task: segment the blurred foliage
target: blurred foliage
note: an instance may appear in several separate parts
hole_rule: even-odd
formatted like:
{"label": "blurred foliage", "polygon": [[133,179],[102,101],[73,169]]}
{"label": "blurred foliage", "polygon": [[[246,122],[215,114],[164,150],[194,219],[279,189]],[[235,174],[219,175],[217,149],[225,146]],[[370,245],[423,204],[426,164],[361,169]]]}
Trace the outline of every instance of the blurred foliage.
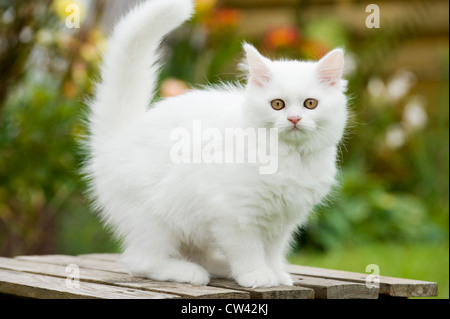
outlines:
{"label": "blurred foliage", "polygon": [[[16,82],[20,80],[24,73],[23,68],[31,52],[33,46],[30,38],[33,32],[30,26],[35,26],[39,27],[49,15],[47,13],[35,14],[40,8],[36,3],[22,0],[17,0],[16,6],[21,10],[14,10],[11,4],[0,2],[0,13],[2,13],[2,27],[0,30],[0,73],[2,76],[2,84],[0,87],[0,112],[3,105],[10,87]],[[45,0],[42,5],[48,5],[51,1]],[[10,27],[4,27],[5,24]]]}
{"label": "blurred foliage", "polygon": [[[448,51],[442,53],[442,72],[431,95],[424,96],[417,88],[417,76],[409,70],[393,70],[383,67],[382,61],[414,31],[414,24],[385,28],[373,36],[353,42],[354,35],[331,17],[323,17],[307,23],[298,18],[298,25],[278,27],[269,25],[261,37],[245,40],[254,43],[272,58],[288,57],[303,59],[318,58],[335,46],[345,46],[347,54],[346,76],[349,80],[349,94],[351,98],[352,124],[340,151],[341,187],[336,189],[327,204],[320,208],[305,229],[298,236],[299,247],[323,251],[370,242],[389,243],[441,242],[448,239],[448,145]],[[59,252],[72,253],[114,251],[117,247],[90,212],[83,194],[85,186],[77,173],[84,157],[77,147],[76,136],[84,133],[82,124],[84,100],[92,94],[92,80],[98,76],[99,52],[107,47],[105,37],[99,26],[105,1],[96,1],[89,10],[80,4],[84,11],[81,29],[69,29],[64,26],[65,4],[77,1],[54,0],[51,7],[45,2],[17,1],[13,4],[0,1],[0,34],[1,88],[6,96],[0,102],[0,255]],[[197,0],[198,12],[192,21],[169,36],[164,44],[168,52],[163,56],[166,62],[160,80],[160,97],[183,93],[189,85],[199,85],[242,78],[236,67],[242,57],[241,48],[242,38],[237,30],[241,17],[239,10],[222,7],[213,0]],[[33,20],[18,18],[27,13]]]}
{"label": "blurred foliage", "polygon": [[[235,68],[241,54],[242,38],[236,35],[236,28],[240,19],[240,15],[238,11],[233,9],[217,8],[213,5],[215,1],[198,0],[197,12],[188,28],[181,28],[168,37],[165,47],[166,51],[164,68],[160,77],[162,81],[168,77],[174,77],[183,81],[187,82],[191,85],[211,83],[226,80],[234,80],[237,74]],[[163,96],[165,92],[161,92]]]}
{"label": "blurred foliage", "polygon": [[[0,2],[0,17],[2,40],[0,51],[1,68],[8,71],[2,72],[1,89],[7,91],[0,113],[0,255],[50,253],[63,248],[60,244],[61,226],[72,213],[88,212],[87,203],[82,197],[84,187],[79,177],[78,169],[83,157],[78,151],[75,136],[82,132],[81,121],[82,99],[90,92],[89,78],[98,73],[97,66],[100,57],[96,46],[101,46],[101,33],[91,24],[78,30],[68,29],[57,16],[65,13],[49,10],[51,1],[34,2],[18,1],[13,4],[9,2]],[[53,1],[54,9],[59,11],[58,1]],[[87,235],[92,240],[93,233]],[[20,18],[26,15],[33,18]]]}
{"label": "blurred foliage", "polygon": [[[62,207],[68,201],[72,201],[72,196],[78,192],[80,187],[76,172],[77,160],[72,152],[75,148],[74,142],[68,130],[76,121],[74,110],[77,106],[59,98],[59,92],[48,88],[31,85],[24,90],[20,92],[4,110],[0,132],[0,178],[1,182],[0,197],[0,216],[3,228],[6,224],[6,233],[2,228],[1,238],[2,244],[7,243],[6,247],[2,247],[2,253],[14,254],[23,250],[30,253],[53,250],[53,237],[56,225],[55,220],[61,212]],[[3,237],[9,236],[9,240]]]}

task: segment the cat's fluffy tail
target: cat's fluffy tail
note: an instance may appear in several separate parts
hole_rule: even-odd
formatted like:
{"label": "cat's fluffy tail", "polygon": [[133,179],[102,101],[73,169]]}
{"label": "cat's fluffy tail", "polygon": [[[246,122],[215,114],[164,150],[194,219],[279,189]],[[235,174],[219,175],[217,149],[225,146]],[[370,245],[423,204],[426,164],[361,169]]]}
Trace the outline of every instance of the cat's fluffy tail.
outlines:
{"label": "cat's fluffy tail", "polygon": [[103,138],[110,136],[125,127],[132,124],[135,119],[144,113],[154,94],[158,73],[158,67],[157,63],[159,58],[158,49],[161,41],[164,36],[192,16],[193,8],[192,0],[149,0],[131,10],[117,25],[108,43],[108,49],[105,55],[101,72],[101,82],[97,84],[95,97],[90,105],[91,111],[89,118],[89,128],[92,139]]}

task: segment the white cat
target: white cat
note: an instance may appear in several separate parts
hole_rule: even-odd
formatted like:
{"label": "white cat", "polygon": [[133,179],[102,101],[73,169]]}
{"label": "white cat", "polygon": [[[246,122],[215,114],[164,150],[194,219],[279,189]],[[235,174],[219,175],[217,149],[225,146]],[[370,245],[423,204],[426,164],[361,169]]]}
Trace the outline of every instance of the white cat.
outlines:
{"label": "white cat", "polygon": [[[111,227],[123,243],[122,260],[131,274],[163,281],[172,281],[206,285],[212,276],[234,278],[240,285],[248,287],[267,287],[281,284],[292,285],[292,280],[284,268],[284,259],[291,237],[297,226],[305,222],[309,213],[321,202],[335,182],[337,146],[343,135],[347,119],[345,81],[341,79],[343,67],[343,50],[335,49],[317,62],[272,61],[262,56],[250,44],[244,44],[248,82],[244,87],[231,85],[190,91],[183,95],[158,101],[148,108],[153,97],[158,74],[158,47],[163,37],[190,17],[193,11],[192,0],[151,0],[138,6],[121,20],[110,39],[95,97],[90,104],[88,149],[91,156],[85,168],[96,205],[105,223]],[[227,128],[276,128],[278,132],[277,170],[272,174],[260,174],[258,163],[229,164],[176,164],[169,155],[174,144],[170,137],[176,127],[192,128],[195,120],[200,120],[203,126],[223,130]]]}

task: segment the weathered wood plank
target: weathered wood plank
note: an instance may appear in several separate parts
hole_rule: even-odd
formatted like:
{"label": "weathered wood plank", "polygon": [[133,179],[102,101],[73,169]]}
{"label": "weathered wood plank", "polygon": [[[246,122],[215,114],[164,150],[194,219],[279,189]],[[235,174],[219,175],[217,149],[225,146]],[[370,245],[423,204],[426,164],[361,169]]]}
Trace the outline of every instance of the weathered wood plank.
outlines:
{"label": "weathered wood plank", "polygon": [[[423,296],[433,296],[437,294],[437,286],[435,286],[435,293],[433,290],[434,282],[431,286],[428,286],[428,282],[418,282],[421,284],[426,283],[426,289],[421,291],[420,285],[415,287],[415,292],[410,286],[410,291],[404,291],[404,287],[400,278],[392,278],[393,281],[388,283],[380,283],[380,288],[384,289],[380,292],[379,288],[366,288],[365,283],[368,274],[363,274],[353,273],[353,275],[347,278],[343,273],[349,273],[345,272],[310,267],[300,266],[303,269],[315,269],[320,272],[299,272],[291,268],[296,266],[295,264],[288,269],[293,274],[301,275],[305,276],[303,284],[309,283],[309,288],[316,289],[316,294],[320,289],[322,294],[328,294],[334,298],[339,298],[340,295],[343,298],[374,298],[381,293],[398,297]],[[103,257],[102,254],[89,254],[82,257],[104,260],[118,260],[120,254],[107,254]],[[337,280],[336,282],[331,282],[324,288],[325,283],[305,277],[321,277],[322,271],[326,271],[328,279]],[[333,278],[329,276],[330,272],[337,272]],[[393,291],[386,291],[386,284],[388,284],[390,288]],[[350,282],[350,285],[343,286],[343,282]],[[410,284],[409,280],[406,281]],[[363,287],[359,285],[364,285]]]}
{"label": "weathered wood plank", "polygon": [[[221,279],[212,279],[209,285],[210,286],[229,289],[232,291],[239,291],[249,293],[250,298],[261,299],[310,299],[314,298],[314,293],[311,289],[298,287],[286,286],[282,286],[267,288],[247,288],[239,286],[237,283],[231,280]],[[114,262],[118,260],[120,255],[116,254],[90,254],[78,256],[82,258]]]}
{"label": "weathered wood plank", "polygon": [[235,282],[231,280],[223,279],[212,279],[210,283],[211,286],[245,291],[250,293],[250,299],[314,299],[314,290],[309,288],[292,286],[287,286],[283,285],[275,287],[261,288],[249,288],[243,287],[239,285]]}
{"label": "weathered wood plank", "polygon": [[[80,267],[80,281],[106,284],[120,287],[146,290],[161,293],[167,293],[177,295],[183,298],[190,299],[248,299],[250,294],[243,291],[206,286],[199,286],[187,284],[170,282],[161,282],[143,278],[134,277],[127,274],[115,272],[118,268],[110,262],[106,262],[100,265],[99,263],[90,263],[84,260],[80,263],[80,258],[69,256],[65,256],[52,259],[48,256],[25,256],[28,258],[18,258],[12,259],[0,257],[0,268],[26,272],[56,276],[65,278],[69,274],[66,270],[67,264],[73,264]],[[102,270],[83,268],[82,262],[88,265],[98,267]],[[111,269],[114,271],[107,271]]]}
{"label": "weathered wood plank", "polygon": [[75,256],[63,255],[35,255],[31,256],[19,256],[14,258],[20,260],[25,260],[43,263],[52,264],[63,265],[76,264],[80,267],[91,269],[106,270],[112,272],[123,273],[127,273],[127,272],[124,266],[117,262],[110,262],[102,260],[98,260],[85,258],[79,258]]}
{"label": "weathered wood plank", "polygon": [[[309,289],[301,289],[293,287],[285,286],[278,287],[274,288],[263,288],[255,289],[245,288],[240,286],[236,283],[234,281],[222,279],[213,279],[209,285],[210,286],[225,288],[229,289],[242,291],[248,293],[250,296],[250,298],[261,299],[274,299],[278,298],[283,299],[310,299],[314,298],[314,293]],[[107,261],[117,261],[121,255],[118,254],[88,254],[84,255],[80,255],[79,257],[84,258]]]}
{"label": "weathered wood plank", "polygon": [[[236,283],[230,280],[217,279],[213,279],[209,285],[205,287],[199,286],[190,286],[187,292],[184,288],[181,293],[192,294],[191,289],[195,290],[202,289],[201,295],[195,297],[198,298],[208,298],[207,294],[208,289],[215,288],[217,289],[222,288],[223,298],[256,298],[260,299],[273,298],[281,298],[286,299],[290,298],[305,299],[313,298],[313,290],[307,288],[284,286],[268,288],[258,288],[254,289],[241,287]],[[97,254],[92,256],[86,255],[78,257],[73,256],[53,255],[27,256],[22,256],[16,257],[17,259],[63,265],[76,264],[81,267],[92,269],[123,273],[127,273],[121,265],[114,261],[119,257],[114,255],[102,256]],[[153,283],[147,282],[147,288],[160,289],[167,286],[170,288],[177,287],[185,287],[189,284],[183,284],[167,282],[155,282]],[[218,292],[214,292],[210,296],[217,298],[220,296],[214,294]],[[135,287],[136,283],[127,283]],[[114,283],[119,284],[120,280]]]}
{"label": "weathered wood plank", "polygon": [[[433,282],[415,280],[383,276],[379,276],[380,294],[384,294],[396,297],[426,297],[437,296],[438,290],[437,283]],[[333,279],[361,283],[365,284],[368,274],[359,273],[337,270],[326,269],[314,267],[295,265],[289,265],[288,270],[290,273],[299,275],[324,278],[327,279]]]}
{"label": "weathered wood plank", "polygon": [[180,295],[183,299],[248,299],[252,296],[250,293],[236,289],[224,289],[220,287],[206,286],[197,286],[188,284],[172,282],[162,282],[149,280],[147,279],[131,277],[132,280],[122,282],[118,281],[112,281],[108,283],[120,286],[131,287],[155,291],[165,291]]}
{"label": "weathered wood plank", "polygon": [[0,293],[30,298],[47,299],[86,299],[90,298],[113,299],[179,299],[179,296],[135,289],[117,287],[106,285],[85,282],[76,287],[67,285],[66,279],[50,276],[40,275],[22,272],[0,269]]}
{"label": "weathered wood plank", "polygon": [[119,261],[120,255],[121,254],[115,253],[93,253],[89,254],[81,254],[76,257],[90,259],[95,260],[99,260],[106,261],[115,262]]}
{"label": "weathered wood plank", "polygon": [[379,288],[368,288],[366,285],[359,283],[314,277],[296,275],[292,275],[294,281],[294,285],[304,287],[310,288],[314,290],[316,299],[377,299],[379,295]]}
{"label": "weathered wood plank", "polygon": [[63,277],[68,276],[65,267],[70,264],[76,264],[80,269],[80,280],[84,282],[99,283],[154,292],[178,295],[184,298],[279,298],[287,299],[321,298],[377,298],[379,293],[397,297],[424,296],[437,296],[437,283],[380,276],[380,288],[368,288],[365,284],[368,274],[350,272],[295,265],[290,265],[288,269],[295,279],[295,287],[285,286],[252,289],[239,286],[235,281],[214,278],[208,286],[199,286],[169,282],[160,282],[142,278],[138,278],[128,275],[124,267],[117,261],[120,255],[116,254],[90,254],[77,256],[55,255],[27,256],[19,256],[14,259],[15,263],[9,261],[7,266],[2,266],[2,258],[0,258],[0,268]]}

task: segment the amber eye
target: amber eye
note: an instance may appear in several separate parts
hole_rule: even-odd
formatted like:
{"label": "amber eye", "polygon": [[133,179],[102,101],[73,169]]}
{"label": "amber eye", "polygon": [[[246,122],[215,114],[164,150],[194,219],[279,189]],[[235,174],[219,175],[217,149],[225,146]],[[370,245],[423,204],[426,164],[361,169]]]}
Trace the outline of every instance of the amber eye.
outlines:
{"label": "amber eye", "polygon": [[304,107],[308,108],[309,109],[313,109],[317,107],[318,105],[318,100],[311,98],[304,100]]}
{"label": "amber eye", "polygon": [[278,110],[280,110],[284,108],[285,106],[285,102],[283,100],[279,99],[274,99],[276,100],[271,101],[271,105],[273,109]]}

